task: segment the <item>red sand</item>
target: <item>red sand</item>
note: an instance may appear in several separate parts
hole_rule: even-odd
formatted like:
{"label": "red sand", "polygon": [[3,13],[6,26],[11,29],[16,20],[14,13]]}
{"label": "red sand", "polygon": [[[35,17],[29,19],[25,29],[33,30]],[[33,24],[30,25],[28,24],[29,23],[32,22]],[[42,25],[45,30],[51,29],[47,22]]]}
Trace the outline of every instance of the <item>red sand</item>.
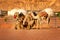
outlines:
{"label": "red sand", "polygon": [[[60,28],[54,29],[55,28],[51,29],[38,29],[40,30],[35,29],[33,30],[34,29],[30,30],[15,30],[10,28],[14,28],[13,27],[14,22],[7,22],[7,23],[2,19],[0,17],[0,40],[60,40]],[[54,20],[53,21],[54,18],[51,18],[50,26],[55,27]],[[55,18],[58,19],[59,19],[59,20],[56,20],[58,24],[56,25],[60,26],[59,23],[60,25],[60,20],[59,18]]]}

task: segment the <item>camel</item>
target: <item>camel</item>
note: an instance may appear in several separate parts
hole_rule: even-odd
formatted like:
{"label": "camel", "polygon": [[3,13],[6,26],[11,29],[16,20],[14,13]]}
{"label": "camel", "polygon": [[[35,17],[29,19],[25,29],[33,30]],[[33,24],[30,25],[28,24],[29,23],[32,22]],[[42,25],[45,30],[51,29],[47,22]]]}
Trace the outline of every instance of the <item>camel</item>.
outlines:
{"label": "camel", "polygon": [[[50,17],[55,15],[54,14],[54,13],[52,9],[51,8],[47,8],[43,10],[39,12],[38,12],[36,16],[35,17],[33,13],[31,13],[31,14],[34,19],[38,19],[36,21],[36,25],[38,25],[34,28],[42,28],[38,26],[40,26],[40,25],[45,22],[46,23],[49,24],[50,20]],[[44,21],[44,22],[43,22],[43,21]]]}
{"label": "camel", "polygon": [[18,29],[23,29],[23,21],[25,17],[26,16],[22,13],[17,12],[15,13],[16,17],[15,20],[16,18],[16,26],[14,26]]}
{"label": "camel", "polygon": [[[32,19],[32,16],[31,13],[29,12],[26,14],[24,21],[23,21],[23,25],[25,25],[26,24],[27,26],[26,27],[27,29],[30,29],[32,27],[32,24],[33,24],[34,20]],[[27,23],[27,24],[26,23]]]}

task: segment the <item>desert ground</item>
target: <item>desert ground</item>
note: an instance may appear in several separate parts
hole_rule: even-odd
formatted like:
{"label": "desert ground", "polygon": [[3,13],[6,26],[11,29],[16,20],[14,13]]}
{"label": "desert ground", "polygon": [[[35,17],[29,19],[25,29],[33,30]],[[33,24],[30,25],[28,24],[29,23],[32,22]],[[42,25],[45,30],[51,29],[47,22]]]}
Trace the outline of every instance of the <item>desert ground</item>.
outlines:
{"label": "desert ground", "polygon": [[[9,19],[6,23],[4,20],[4,18],[0,18],[0,40],[60,40],[60,27],[59,29],[60,23],[60,19],[58,17],[54,18],[56,17],[52,17],[50,22],[49,25],[50,28],[45,29],[41,28],[43,29],[36,29],[26,30],[20,29],[22,30],[15,30],[14,27],[14,22],[15,24],[14,20]],[[46,24],[42,24],[45,26],[46,26]],[[56,19],[56,20],[55,21],[55,19]]]}

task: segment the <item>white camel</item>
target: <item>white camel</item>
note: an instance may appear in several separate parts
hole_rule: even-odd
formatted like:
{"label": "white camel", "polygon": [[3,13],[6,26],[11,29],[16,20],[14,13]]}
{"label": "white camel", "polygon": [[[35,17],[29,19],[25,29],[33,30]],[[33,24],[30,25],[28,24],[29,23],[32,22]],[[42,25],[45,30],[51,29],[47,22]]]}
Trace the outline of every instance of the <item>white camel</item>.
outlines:
{"label": "white camel", "polygon": [[[24,13],[22,14],[26,15],[26,10],[22,9],[13,9],[9,11],[8,12],[8,16],[12,16],[13,17],[20,14],[20,13]],[[20,23],[17,19],[19,19],[18,16],[15,18],[16,20],[16,22],[14,26],[18,26],[18,30],[19,28]],[[16,14],[16,15],[15,16],[15,14]]]}
{"label": "white camel", "polygon": [[49,8],[47,8],[41,11],[42,12],[46,12],[48,15],[47,19],[47,23],[49,23],[49,20],[51,16],[54,16],[54,12],[53,9]]}
{"label": "white camel", "polygon": [[14,16],[15,13],[18,12],[19,12],[20,15],[21,11],[25,16],[27,12],[27,11],[23,9],[13,9],[8,11],[8,17],[9,15]]}
{"label": "white camel", "polygon": [[[37,16],[34,16],[33,13],[31,13],[33,18],[36,19],[37,19],[37,27],[36,25],[37,29],[41,23],[42,24],[43,21],[41,20],[44,20],[44,16],[48,17],[47,18],[46,20],[48,21],[46,22],[48,25],[50,17],[55,15],[54,14],[54,13],[52,9],[51,8],[47,8],[41,11],[39,12],[41,13],[37,13]],[[42,12],[43,12],[43,13],[42,14]]]}

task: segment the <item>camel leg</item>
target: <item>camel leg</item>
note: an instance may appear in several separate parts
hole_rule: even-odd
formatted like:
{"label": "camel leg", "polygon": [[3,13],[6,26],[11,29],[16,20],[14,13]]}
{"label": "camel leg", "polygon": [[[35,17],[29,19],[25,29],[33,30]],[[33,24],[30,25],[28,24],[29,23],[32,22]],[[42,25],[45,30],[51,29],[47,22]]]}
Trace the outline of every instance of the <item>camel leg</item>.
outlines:
{"label": "camel leg", "polygon": [[30,29],[30,25],[29,26],[28,24],[27,29]]}
{"label": "camel leg", "polygon": [[50,20],[49,16],[47,19],[47,23],[49,24]]}
{"label": "camel leg", "polygon": [[40,21],[36,20],[36,28],[38,29],[39,22]]}

